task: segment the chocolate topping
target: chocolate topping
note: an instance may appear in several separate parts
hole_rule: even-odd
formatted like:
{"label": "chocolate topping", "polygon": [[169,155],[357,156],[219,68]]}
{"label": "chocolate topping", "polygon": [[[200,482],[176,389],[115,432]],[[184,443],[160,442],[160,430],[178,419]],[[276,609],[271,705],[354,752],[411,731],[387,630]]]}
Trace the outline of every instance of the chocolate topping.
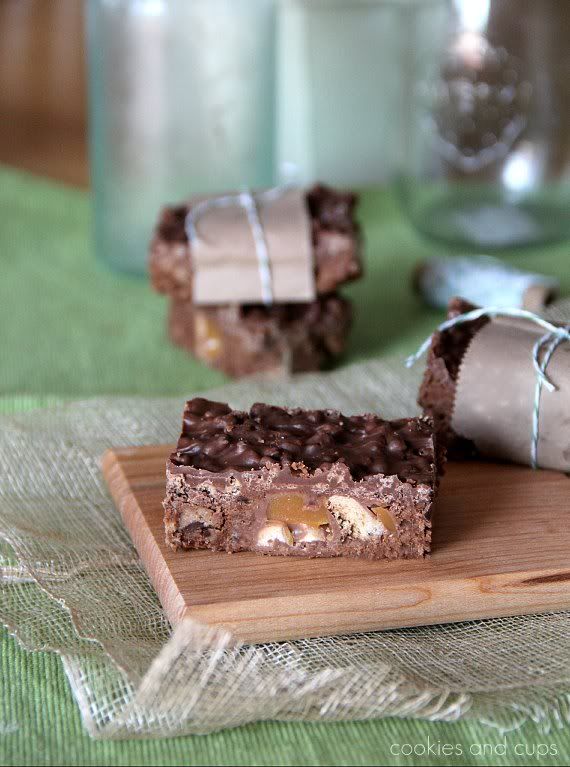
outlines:
{"label": "chocolate topping", "polygon": [[226,404],[196,398],[186,403],[183,421],[183,431],[176,450],[171,457],[172,463],[179,466],[188,466],[213,472],[235,469],[241,471],[276,465],[282,467],[303,464],[308,470],[327,469],[336,462],[345,463],[355,481],[375,474],[396,475],[401,479],[430,484],[434,482],[436,462],[432,422],[430,418],[414,418],[386,421],[372,414],[347,417],[334,410],[289,410],[260,403],[253,405],[249,413],[234,411]]}
{"label": "chocolate topping", "polygon": [[356,228],[354,217],[355,208],[357,203],[357,196],[350,192],[344,192],[335,190],[322,184],[317,184],[307,192],[307,204],[315,226],[324,229],[328,229],[348,233],[354,232]]}

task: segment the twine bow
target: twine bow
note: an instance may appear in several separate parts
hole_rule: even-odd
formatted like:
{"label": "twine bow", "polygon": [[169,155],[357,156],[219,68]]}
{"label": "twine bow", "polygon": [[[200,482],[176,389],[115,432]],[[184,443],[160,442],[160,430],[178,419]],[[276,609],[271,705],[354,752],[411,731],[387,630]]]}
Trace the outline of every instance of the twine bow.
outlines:
{"label": "twine bow", "polygon": [[270,305],[274,302],[271,266],[267,244],[263,227],[260,220],[258,202],[273,202],[294,186],[286,184],[255,194],[246,189],[240,193],[215,197],[202,201],[193,206],[186,216],[185,225],[186,234],[190,243],[194,242],[200,238],[197,229],[197,222],[208,210],[221,209],[238,206],[245,210],[253,237],[261,284],[262,301],[264,305]]}
{"label": "twine bow", "polygon": [[532,468],[538,468],[537,458],[539,435],[539,417],[542,389],[543,385],[551,392],[557,391],[557,387],[550,379],[546,371],[549,362],[559,345],[564,342],[570,342],[570,325],[564,326],[555,325],[544,318],[530,311],[516,308],[506,309],[495,307],[485,307],[470,311],[447,320],[440,324],[432,334],[422,343],[417,351],[406,359],[406,366],[410,367],[428,350],[435,332],[444,332],[458,325],[473,321],[483,317],[491,318],[504,316],[525,319],[537,325],[547,331],[536,342],[533,347],[533,364],[536,374],[536,382],[533,407],[532,432],[530,451],[530,460]]}

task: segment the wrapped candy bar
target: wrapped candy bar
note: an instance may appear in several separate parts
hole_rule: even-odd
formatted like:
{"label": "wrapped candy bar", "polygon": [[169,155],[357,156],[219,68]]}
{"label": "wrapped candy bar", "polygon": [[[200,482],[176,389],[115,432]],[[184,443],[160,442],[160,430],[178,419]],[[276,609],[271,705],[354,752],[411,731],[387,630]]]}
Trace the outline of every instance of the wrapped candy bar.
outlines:
{"label": "wrapped candy bar", "polygon": [[356,196],[320,185],[307,190],[283,186],[253,194],[247,193],[192,200],[189,204],[163,209],[151,246],[150,273],[154,288],[171,298],[169,329],[171,339],[209,365],[236,377],[253,373],[285,373],[318,369],[343,352],[351,322],[351,304],[337,293],[338,286],[361,275],[359,227],[355,220]]}
{"label": "wrapped candy bar", "polygon": [[570,327],[549,322],[539,315],[520,309],[477,308],[461,299],[454,299],[450,304],[448,318],[408,362],[412,363],[428,348],[427,368],[419,392],[419,403],[434,420],[438,434],[454,456],[478,455],[545,468],[570,472]]}

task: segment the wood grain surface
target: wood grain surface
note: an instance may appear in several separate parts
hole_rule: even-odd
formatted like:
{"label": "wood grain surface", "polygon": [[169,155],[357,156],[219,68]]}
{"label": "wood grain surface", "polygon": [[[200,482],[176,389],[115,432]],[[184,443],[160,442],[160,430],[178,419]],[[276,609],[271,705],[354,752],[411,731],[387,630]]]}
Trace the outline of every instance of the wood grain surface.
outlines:
{"label": "wood grain surface", "polygon": [[176,624],[187,615],[210,625],[223,626],[245,641],[258,642],[450,622],[570,608],[570,484],[568,476],[553,472],[538,472],[522,467],[484,463],[451,464],[444,479],[435,516],[433,554],[423,561],[361,561],[347,558],[312,560],[263,556],[248,553],[174,552],[165,545],[161,504],[165,489],[165,460],[171,445],[109,450],[103,458],[103,469],[110,491],[171,623]]}
{"label": "wood grain surface", "polygon": [[87,98],[84,20],[84,3],[80,0],[0,0],[0,162],[37,174],[85,188],[89,182],[87,147]]}

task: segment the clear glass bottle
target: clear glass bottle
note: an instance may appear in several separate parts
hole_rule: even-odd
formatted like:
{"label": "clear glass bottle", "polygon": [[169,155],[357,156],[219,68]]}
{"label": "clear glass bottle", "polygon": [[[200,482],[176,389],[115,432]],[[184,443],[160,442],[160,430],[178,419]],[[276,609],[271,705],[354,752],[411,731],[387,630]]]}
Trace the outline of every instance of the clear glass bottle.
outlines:
{"label": "clear glass bottle", "polygon": [[146,270],[148,242],[162,204],[179,202],[196,193],[223,192],[244,186],[259,187],[271,185],[274,179],[274,51],[275,0],[86,0],[90,88],[90,141],[96,251],[106,262],[122,270],[142,273]]}
{"label": "clear glass bottle", "polygon": [[402,128],[401,96],[404,86],[406,40],[404,36],[406,15],[410,11],[421,14],[428,27],[437,16],[437,0],[297,0],[283,0],[279,5],[277,55],[278,74],[277,105],[277,159],[282,178],[290,173],[305,183],[317,178],[342,186],[361,186],[377,185],[392,179],[398,168]]}
{"label": "clear glass bottle", "polygon": [[570,10],[567,3],[545,0],[449,0],[445,22],[437,34],[427,34],[418,14],[410,16],[410,76],[405,99],[406,105],[403,191],[405,206],[414,224],[423,232],[461,246],[485,250],[551,241],[570,235],[570,103],[568,85],[570,66]]}

